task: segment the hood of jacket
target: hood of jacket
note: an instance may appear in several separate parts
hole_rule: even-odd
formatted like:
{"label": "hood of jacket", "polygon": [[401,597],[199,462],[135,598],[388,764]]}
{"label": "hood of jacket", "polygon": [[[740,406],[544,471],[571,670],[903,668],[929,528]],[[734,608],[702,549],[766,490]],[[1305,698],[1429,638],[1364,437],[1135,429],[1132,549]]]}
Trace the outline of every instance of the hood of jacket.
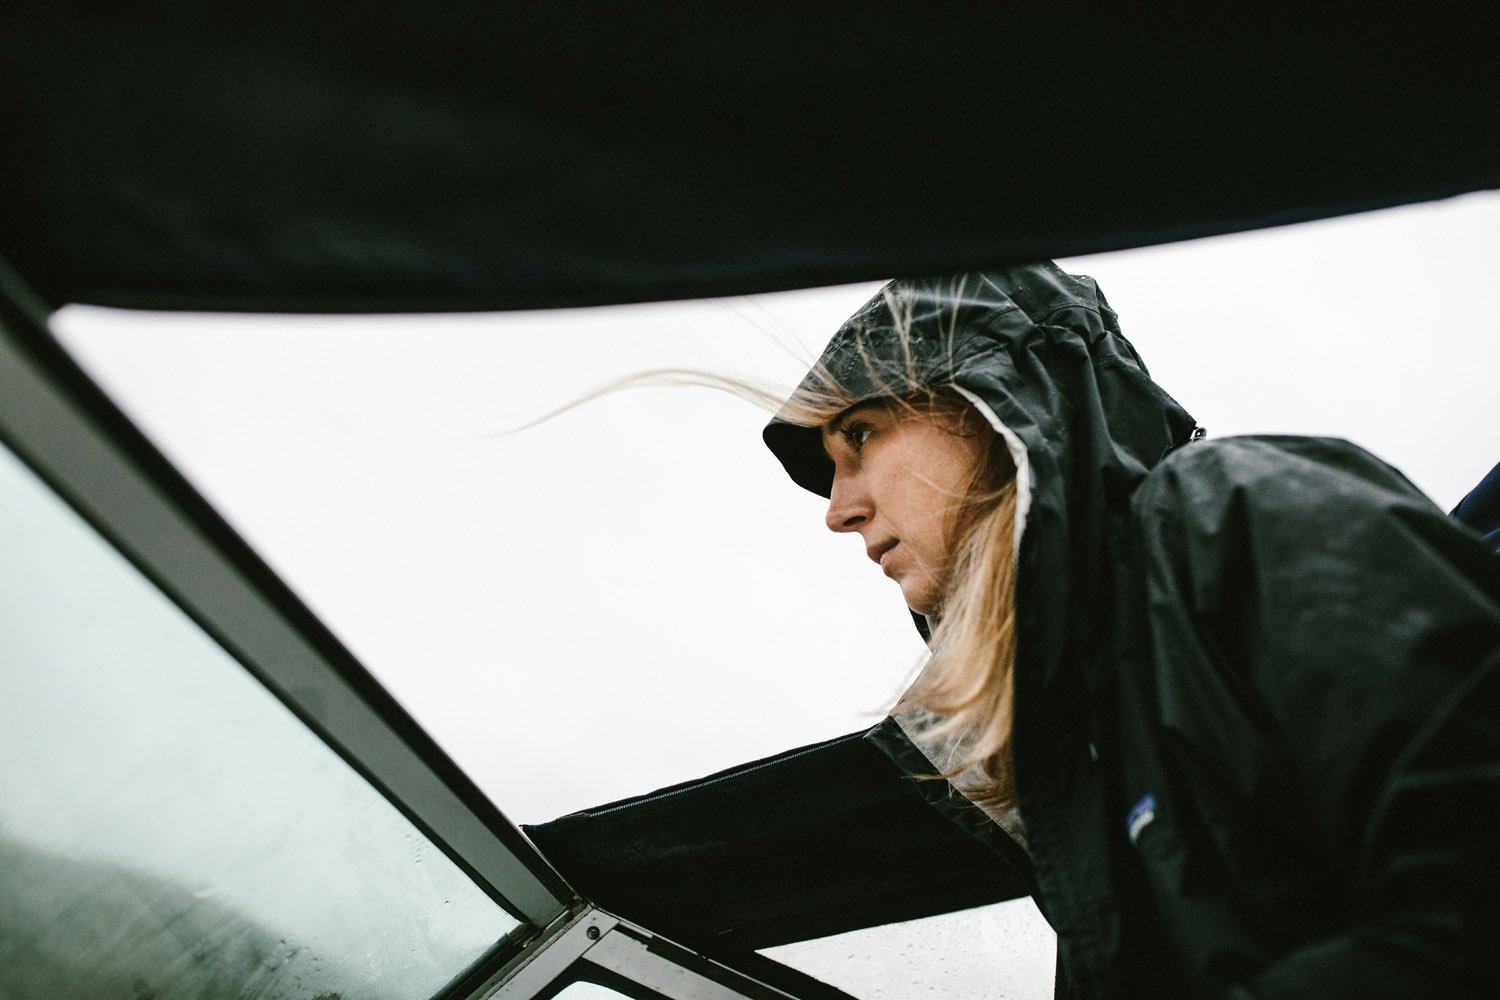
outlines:
{"label": "hood of jacket", "polygon": [[[838,330],[801,387],[815,392],[831,381],[855,404],[890,395],[914,384],[955,387],[975,404],[1009,444],[1018,477],[1017,689],[1051,686],[1101,630],[1109,568],[1123,558],[1129,497],[1150,469],[1194,434],[1194,419],[1152,380],[1138,353],[1120,332],[1116,315],[1092,278],[1067,274],[1050,261],[983,273],[890,282]],[[782,413],[765,428],[764,440],[797,484],[828,497],[833,473],[818,429],[793,425]]]}

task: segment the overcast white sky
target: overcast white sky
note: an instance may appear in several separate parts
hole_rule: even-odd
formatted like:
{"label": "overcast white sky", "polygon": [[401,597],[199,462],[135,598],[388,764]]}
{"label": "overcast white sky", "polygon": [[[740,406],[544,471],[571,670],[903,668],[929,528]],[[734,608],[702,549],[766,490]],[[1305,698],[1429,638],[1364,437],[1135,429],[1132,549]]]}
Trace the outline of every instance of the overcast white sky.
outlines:
{"label": "overcast white sky", "polygon": [[[747,298],[543,313],[372,317],[198,316],[67,308],[55,320],[60,337],[168,454],[514,821],[531,823],[873,724],[910,675],[923,652],[893,584],[865,559],[859,541],[822,528],[822,501],[793,487],[758,440],[765,415],[738,400],[695,389],[639,389],[603,397],[517,435],[497,435],[618,376],[658,366],[693,367],[793,384],[841,320],[874,292],[875,283]],[[1061,262],[1097,277],[1157,379],[1214,433],[1316,433],[1349,437],[1397,465],[1446,510],[1500,458],[1500,425],[1492,413],[1500,336],[1491,302],[1500,251],[1500,195],[1491,193],[1348,219]],[[1012,996],[1046,995],[1051,963],[1044,944],[1026,945],[1034,966]]]}
{"label": "overcast white sky", "polygon": [[[60,336],[206,494],[515,821],[536,821],[861,727],[875,720],[922,655],[893,585],[865,560],[857,540],[825,531],[820,500],[790,485],[758,440],[764,415],[739,400],[698,389],[638,389],[600,399],[518,435],[492,436],[618,375],[665,364],[794,381],[840,321],[878,287],[868,284],[746,298],[542,313],[363,317],[213,317],[68,308],[56,318]],[[1500,250],[1500,195],[1490,193],[1347,219],[1061,262],[1097,277],[1156,378],[1215,434],[1277,432],[1345,435],[1392,461],[1447,509],[1500,458],[1500,427],[1492,408],[1500,338],[1491,302]]]}

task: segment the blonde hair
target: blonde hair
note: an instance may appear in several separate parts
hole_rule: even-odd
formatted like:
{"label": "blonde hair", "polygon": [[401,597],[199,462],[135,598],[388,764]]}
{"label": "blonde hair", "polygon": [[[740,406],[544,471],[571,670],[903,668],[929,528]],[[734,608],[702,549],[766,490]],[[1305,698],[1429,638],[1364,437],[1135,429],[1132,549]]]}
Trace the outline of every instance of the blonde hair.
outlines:
{"label": "blonde hair", "polygon": [[[980,433],[988,437],[982,459],[961,495],[954,497],[953,522],[948,525],[952,556],[939,612],[928,618],[930,657],[922,673],[892,711],[919,725],[923,743],[947,747],[938,765],[940,777],[955,781],[966,795],[987,808],[1001,812],[1015,805],[1011,742],[1014,711],[1015,597],[1017,490],[1015,468],[1003,438],[969,400],[950,385],[925,385],[913,364],[908,331],[899,323],[899,357],[875,359],[859,344],[860,355],[870,375],[879,370],[880,399],[917,417],[952,422],[956,434]],[[820,364],[784,404],[777,416],[786,422],[810,428],[826,427],[850,406],[872,400],[853,398]]]}
{"label": "blonde hair", "polygon": [[1016,484],[1013,469],[1000,488],[974,490],[965,500],[973,512],[973,528],[956,539],[955,560],[941,615],[931,635],[932,656],[926,669],[895,710],[928,713],[933,717],[928,735],[949,743],[954,749],[943,766],[942,775],[952,780],[972,768],[980,780],[964,790],[983,805],[1003,810],[1015,805],[1011,741],[1014,712],[1015,612],[1015,552]]}
{"label": "blonde hair", "polygon": [[[1005,441],[978,410],[951,384],[934,384],[921,374],[911,335],[911,307],[888,287],[883,293],[897,336],[895,348],[872,354],[864,336],[855,328],[857,358],[877,393],[854,397],[820,360],[789,398],[754,381],[697,369],[665,368],[637,372],[599,387],[507,433],[512,433],[545,421],[586,402],[622,389],[655,385],[693,385],[725,391],[774,411],[786,423],[813,429],[825,428],[853,405],[879,399],[916,417],[952,422],[956,433],[987,435],[984,458],[953,505],[951,560],[939,615],[928,616],[930,657],[919,678],[891,711],[919,725],[923,743],[944,746],[936,777],[948,778],[970,798],[991,811],[1004,811],[1016,803],[1011,761],[1015,649],[1016,475]],[[954,321],[941,330],[950,372],[962,283],[954,291]]]}

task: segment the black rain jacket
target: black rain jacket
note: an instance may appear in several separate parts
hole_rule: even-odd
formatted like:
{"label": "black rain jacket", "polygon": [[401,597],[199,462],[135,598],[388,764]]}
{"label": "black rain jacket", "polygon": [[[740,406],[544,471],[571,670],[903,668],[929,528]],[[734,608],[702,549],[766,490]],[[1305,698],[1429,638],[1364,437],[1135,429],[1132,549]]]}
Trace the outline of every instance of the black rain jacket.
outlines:
{"label": "black rain jacket", "polygon": [[[821,366],[858,398],[877,397],[902,380],[884,366],[905,364],[895,329],[908,326],[913,362],[930,384],[959,386],[1010,436],[1025,507],[1018,562],[1015,774],[1038,902],[1057,931],[1067,988],[1075,997],[1223,996],[1337,998],[1495,996],[1500,978],[1500,561],[1388,465],[1344,440],[1251,436],[1194,443],[1194,420],[1151,380],[1094,282],[1045,264],[953,279],[893,282],[850,320],[827,347]],[[774,421],[765,438],[797,483],[827,496],[832,471],[815,432]]]}

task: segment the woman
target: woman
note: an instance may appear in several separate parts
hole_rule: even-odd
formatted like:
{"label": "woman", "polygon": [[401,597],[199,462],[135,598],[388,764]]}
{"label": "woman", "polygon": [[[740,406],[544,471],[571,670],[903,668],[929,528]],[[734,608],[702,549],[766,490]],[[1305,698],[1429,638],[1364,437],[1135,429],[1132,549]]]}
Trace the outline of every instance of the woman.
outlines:
{"label": "woman", "polygon": [[1278,437],[1199,442],[1193,419],[1151,380],[1094,283],[1045,264],[953,279],[893,282],[845,324],[764,435],[794,482],[829,498],[828,527],[862,535],[869,557],[897,582],[931,644],[933,658],[902,707],[931,743],[949,747],[941,768],[1023,842],[1035,866],[1038,903],[1055,928],[1073,996],[1393,997],[1495,995],[1500,933],[1500,631],[1500,562],[1387,465],[1342,440]]}

